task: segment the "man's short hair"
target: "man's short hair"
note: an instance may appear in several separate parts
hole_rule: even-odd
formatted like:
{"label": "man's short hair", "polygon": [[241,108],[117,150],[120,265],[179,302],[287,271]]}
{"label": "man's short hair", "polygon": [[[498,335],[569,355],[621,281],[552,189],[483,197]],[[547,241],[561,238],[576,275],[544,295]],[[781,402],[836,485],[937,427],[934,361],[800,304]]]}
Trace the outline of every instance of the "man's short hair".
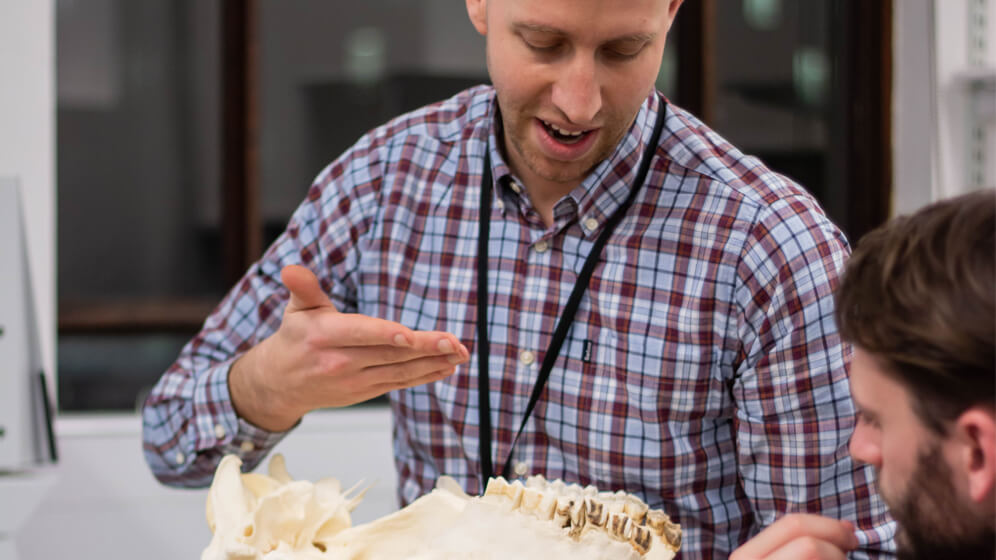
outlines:
{"label": "man's short hair", "polygon": [[980,404],[996,408],[996,353],[996,308],[994,304],[996,280],[996,190],[987,189],[933,203],[908,216],[896,218],[863,237],[852,254],[836,296],[836,318],[843,338],[869,353],[883,370],[910,390],[914,409],[925,425],[937,434],[945,434],[947,425],[967,409]]}

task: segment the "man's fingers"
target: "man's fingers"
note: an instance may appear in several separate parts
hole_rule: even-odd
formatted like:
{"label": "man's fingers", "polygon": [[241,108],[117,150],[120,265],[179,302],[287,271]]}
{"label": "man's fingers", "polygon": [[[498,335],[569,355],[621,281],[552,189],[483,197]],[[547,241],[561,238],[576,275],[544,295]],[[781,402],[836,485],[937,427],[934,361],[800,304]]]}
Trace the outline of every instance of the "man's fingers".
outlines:
{"label": "man's fingers", "polygon": [[394,390],[418,386],[441,380],[455,373],[455,368],[451,366],[430,372],[423,375],[407,379],[403,381],[394,383],[389,383],[377,386],[381,394]]}
{"label": "man's fingers", "polygon": [[467,354],[466,349],[453,334],[436,331],[414,331],[399,323],[359,314],[330,314],[321,317],[319,327],[328,343],[327,348],[349,347],[395,346],[413,349],[425,355],[447,354],[455,352]]}
{"label": "man's fingers", "polygon": [[384,366],[403,368],[411,366],[413,361],[425,358],[431,358],[433,362],[445,365],[458,365],[469,360],[469,353],[463,345],[458,343],[455,349],[451,340],[447,337],[441,337],[436,345],[422,348],[380,345],[376,346],[357,346],[346,348],[332,348],[330,351],[348,354],[349,360],[356,365],[357,369],[368,369]]}
{"label": "man's fingers", "polygon": [[827,543],[839,550],[845,551],[854,549],[858,544],[853,525],[849,522],[832,519],[812,514],[790,514],[778,520],[736,551],[730,559],[741,560],[768,559],[776,552],[797,540],[809,538]]}
{"label": "man's fingers", "polygon": [[322,308],[335,309],[334,305],[327,295],[322,289],[317,278],[314,273],[305,267],[297,265],[287,265],[281,271],[281,280],[290,293],[291,297],[287,307],[285,313]]}
{"label": "man's fingers", "polygon": [[811,537],[802,537],[791,542],[764,558],[764,560],[846,560],[846,553],[835,545],[828,542]]}

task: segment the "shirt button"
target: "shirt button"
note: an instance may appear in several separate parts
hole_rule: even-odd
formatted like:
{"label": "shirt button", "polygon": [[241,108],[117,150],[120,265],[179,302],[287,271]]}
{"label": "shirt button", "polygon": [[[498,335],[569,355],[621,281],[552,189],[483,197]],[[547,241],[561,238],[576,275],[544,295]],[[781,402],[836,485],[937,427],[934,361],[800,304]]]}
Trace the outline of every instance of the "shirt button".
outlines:
{"label": "shirt button", "polygon": [[514,473],[520,477],[524,477],[528,474],[529,470],[527,462],[518,461],[514,466]]}
{"label": "shirt button", "polygon": [[535,360],[535,356],[533,352],[526,350],[521,352],[519,357],[521,362],[525,365],[531,365]]}
{"label": "shirt button", "polygon": [[593,231],[598,228],[599,223],[595,218],[589,217],[584,220],[584,226],[588,231]]}
{"label": "shirt button", "polygon": [[240,450],[245,453],[251,452],[255,450],[254,444],[250,441],[243,441],[240,446]]}
{"label": "shirt button", "polygon": [[509,185],[512,190],[516,193],[521,193],[522,191],[522,187],[515,181],[510,181]]}
{"label": "shirt button", "polygon": [[549,248],[549,244],[546,240],[541,240],[536,243],[534,247],[536,252],[541,253],[546,252]]}
{"label": "shirt button", "polygon": [[223,426],[217,423],[214,427],[214,433],[217,439],[224,439],[226,432]]}
{"label": "shirt button", "polygon": [[177,464],[183,464],[185,459],[185,455],[181,452],[177,452],[174,458]]}

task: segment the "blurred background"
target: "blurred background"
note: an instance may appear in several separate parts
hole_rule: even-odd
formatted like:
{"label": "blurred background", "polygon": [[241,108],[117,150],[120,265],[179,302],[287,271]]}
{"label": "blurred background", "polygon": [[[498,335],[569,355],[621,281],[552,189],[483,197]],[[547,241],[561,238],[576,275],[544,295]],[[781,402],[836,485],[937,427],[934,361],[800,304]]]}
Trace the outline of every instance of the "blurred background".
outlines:
{"label": "blurred background", "polygon": [[[172,0],[58,0],[56,5],[56,138],[58,261],[58,400],[63,411],[131,410],[218,300],[280,231],[317,173],[366,131],[401,113],[488,80],[482,39],[469,24],[463,4],[454,0],[377,0],[368,2]],[[659,87],[672,101],[692,111],[739,147],[800,182],[821,200],[833,219],[853,238],[886,218],[891,192],[890,162],[891,22],[887,3],[832,0],[692,0],[682,7],[660,72]]]}
{"label": "blurred background", "polygon": [[[25,527],[19,547],[25,558],[49,558],[57,544],[41,538],[54,528],[75,524],[75,539],[100,539],[109,526],[131,526],[124,539],[158,544],[142,554],[162,559],[198,554],[210,538],[202,513],[204,494],[164,490],[142,469],[137,405],[225,292],[278,234],[317,173],[369,129],[399,114],[487,81],[483,40],[469,24],[463,3],[455,0],[63,0],[2,1],[0,14],[0,176],[16,176],[22,187],[44,358],[57,406],[57,434],[66,454],[57,488]],[[893,215],[914,209],[934,199],[996,183],[996,0],[687,0],[681,9],[663,60],[657,87],[673,102],[697,114],[720,134],[810,190],[852,241]],[[349,486],[374,463],[383,488],[362,520],[394,508],[388,414],[378,402],[310,419],[286,442],[292,474],[311,479],[335,474]],[[72,498],[88,478],[102,481]],[[340,458],[349,449],[352,464]]]}

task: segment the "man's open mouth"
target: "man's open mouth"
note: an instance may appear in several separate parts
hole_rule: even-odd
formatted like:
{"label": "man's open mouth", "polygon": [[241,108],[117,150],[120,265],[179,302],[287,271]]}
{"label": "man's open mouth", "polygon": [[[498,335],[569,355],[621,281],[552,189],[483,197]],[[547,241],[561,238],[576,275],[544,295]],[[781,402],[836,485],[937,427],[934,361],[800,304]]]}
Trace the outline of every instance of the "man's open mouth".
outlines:
{"label": "man's open mouth", "polygon": [[555,125],[544,120],[540,119],[544,127],[549,135],[559,142],[566,144],[573,144],[579,142],[589,134],[592,130],[568,131],[560,128]]}

